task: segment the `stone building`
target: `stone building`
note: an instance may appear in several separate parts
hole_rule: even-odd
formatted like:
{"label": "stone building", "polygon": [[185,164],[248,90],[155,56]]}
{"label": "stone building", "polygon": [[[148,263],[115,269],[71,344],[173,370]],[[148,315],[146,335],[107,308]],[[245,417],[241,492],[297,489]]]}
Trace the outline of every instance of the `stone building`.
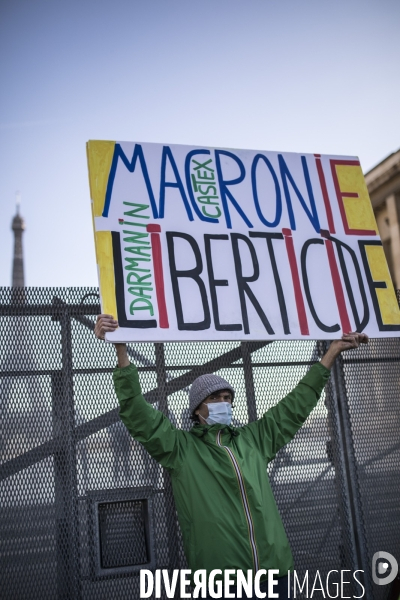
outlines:
{"label": "stone building", "polygon": [[380,235],[395,289],[400,289],[400,149],[391,154],[365,174],[365,178],[375,215]]}

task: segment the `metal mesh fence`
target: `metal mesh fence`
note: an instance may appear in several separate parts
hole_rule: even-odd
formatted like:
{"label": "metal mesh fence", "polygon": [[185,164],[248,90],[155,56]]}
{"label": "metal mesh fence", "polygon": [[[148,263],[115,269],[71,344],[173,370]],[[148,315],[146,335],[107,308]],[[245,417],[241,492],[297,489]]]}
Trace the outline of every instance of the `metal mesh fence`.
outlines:
{"label": "metal mesh fence", "polygon": [[[186,566],[169,476],[128,433],[120,421],[111,375],[116,363],[113,346],[97,341],[92,332],[99,309],[97,289],[16,289],[4,288],[0,290],[0,396],[1,400],[0,475],[0,596],[7,599],[139,599],[139,568],[172,569]],[[363,569],[366,599],[388,599],[389,587],[372,584],[371,565],[373,553],[383,550],[400,557],[400,409],[400,339],[373,340],[368,347],[347,353],[337,366],[319,402],[301,430],[268,466],[270,480],[295,558],[295,567],[300,581],[309,576],[308,591],[297,592],[297,598],[310,597],[317,571],[325,588],[328,571]],[[214,372],[229,380],[236,391],[232,422],[237,426],[256,419],[288,393],[325,350],[325,342],[287,342],[135,344],[128,347],[131,359],[138,367],[143,392],[147,400],[166,414],[175,426],[189,430],[188,387],[199,374]],[[361,595],[361,587],[347,584],[347,595]],[[313,598],[324,598],[323,592],[314,591]]]}

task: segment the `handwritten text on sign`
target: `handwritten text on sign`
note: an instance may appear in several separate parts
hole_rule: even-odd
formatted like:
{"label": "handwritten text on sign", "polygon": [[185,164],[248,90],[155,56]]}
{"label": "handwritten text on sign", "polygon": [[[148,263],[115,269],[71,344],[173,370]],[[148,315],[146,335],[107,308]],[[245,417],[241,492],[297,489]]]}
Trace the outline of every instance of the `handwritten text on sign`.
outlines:
{"label": "handwritten text on sign", "polygon": [[359,161],[353,157],[199,148],[188,146],[90,141],[87,147],[102,311],[118,318],[120,329],[106,338],[112,341],[146,340],[150,341],[187,340],[293,339],[339,338],[340,332],[363,331],[374,337],[399,336],[400,313]]}

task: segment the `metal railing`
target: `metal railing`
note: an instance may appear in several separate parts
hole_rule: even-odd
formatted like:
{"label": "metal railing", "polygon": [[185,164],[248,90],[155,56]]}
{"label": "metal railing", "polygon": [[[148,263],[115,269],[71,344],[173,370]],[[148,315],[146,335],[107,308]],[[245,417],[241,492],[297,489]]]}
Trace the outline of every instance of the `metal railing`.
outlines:
{"label": "metal railing", "polygon": [[[0,588],[4,598],[92,599],[102,597],[139,598],[138,565],[129,566],[130,556],[144,556],[141,548],[125,557],[112,549],[124,547],[115,540],[126,540],[120,526],[129,510],[120,508],[125,501],[137,512],[136,521],[151,529],[137,540],[151,540],[152,568],[184,568],[185,561],[169,477],[126,432],[120,421],[111,375],[116,362],[112,347],[96,340],[92,332],[99,309],[96,289],[0,289],[0,394],[1,402],[0,489],[1,520],[0,525]],[[302,429],[268,467],[270,480],[293,550],[297,574],[325,574],[334,569],[362,570],[367,599],[386,599],[389,589],[372,584],[371,565],[373,553],[382,550],[400,556],[400,444],[397,439],[400,423],[400,338],[372,340],[368,347],[347,353],[336,365],[325,393]],[[218,372],[236,387],[234,418],[239,425],[255,419],[293,388],[313,362],[324,353],[326,342],[266,342],[139,344],[128,346],[131,359],[137,364],[145,398],[180,427],[190,428],[187,389],[199,374]],[[107,545],[107,562],[114,568],[97,568],[103,545]],[[96,513],[99,504],[103,530],[109,536],[101,541]],[[141,509],[151,512],[140,518]]]}

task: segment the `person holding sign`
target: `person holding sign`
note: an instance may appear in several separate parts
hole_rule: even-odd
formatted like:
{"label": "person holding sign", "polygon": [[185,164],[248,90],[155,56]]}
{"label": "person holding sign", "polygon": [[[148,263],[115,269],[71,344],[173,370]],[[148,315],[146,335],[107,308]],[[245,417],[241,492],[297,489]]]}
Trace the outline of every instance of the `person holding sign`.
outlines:
{"label": "person holding sign", "polygon": [[[232,588],[239,584],[239,571],[248,580],[242,596],[228,595],[226,586],[223,597],[236,598],[288,598],[288,572],[293,570],[293,557],[269,482],[266,467],[280,449],[292,439],[316,405],[330,374],[331,367],[340,353],[368,342],[366,333],[345,333],[340,340],[334,340],[320,362],[313,365],[294,390],[269,410],[258,420],[241,427],[231,427],[232,403],[235,393],[231,385],[221,377],[211,374],[202,375],[193,382],[189,394],[189,408],[195,424],[189,432],[176,429],[160,411],[154,409],[142,396],[137,369],[129,360],[125,344],[115,344],[119,364],[113,373],[115,387],[120,405],[120,417],[132,436],[144,446],[151,456],[170,473],[188,566],[196,584],[196,572],[219,570],[222,582],[233,581]],[[112,316],[102,314],[97,319],[94,335],[103,340],[106,333],[115,331],[119,325]]]}

